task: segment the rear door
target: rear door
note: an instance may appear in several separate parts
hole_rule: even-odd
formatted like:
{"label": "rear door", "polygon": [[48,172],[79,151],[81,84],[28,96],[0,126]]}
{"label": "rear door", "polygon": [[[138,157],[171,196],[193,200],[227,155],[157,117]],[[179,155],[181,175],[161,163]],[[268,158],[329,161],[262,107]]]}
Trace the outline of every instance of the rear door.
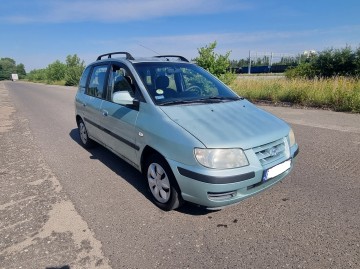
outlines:
{"label": "rear door", "polygon": [[91,73],[90,79],[88,85],[85,90],[85,96],[83,100],[84,112],[84,120],[90,137],[95,138],[95,140],[102,141],[101,139],[102,125],[101,121],[102,119],[100,109],[101,105],[104,100],[106,96],[106,88],[108,64],[102,64],[100,65],[96,65],[92,68]]}

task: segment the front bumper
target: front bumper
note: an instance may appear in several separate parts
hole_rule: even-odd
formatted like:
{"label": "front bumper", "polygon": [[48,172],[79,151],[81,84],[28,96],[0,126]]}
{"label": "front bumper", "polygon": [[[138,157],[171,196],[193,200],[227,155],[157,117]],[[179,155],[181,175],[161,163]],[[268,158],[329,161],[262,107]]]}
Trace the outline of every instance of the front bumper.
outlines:
{"label": "front bumper", "polygon": [[293,167],[295,158],[299,151],[298,144],[291,149],[290,160],[291,158],[291,167],[284,172],[266,181],[263,181],[264,171],[288,159],[283,159],[264,167],[256,160],[256,157],[252,156],[253,160],[249,160],[251,165],[245,167],[234,169],[220,170],[210,169],[198,166],[187,166],[171,160],[168,160],[177,181],[181,190],[182,196],[184,200],[212,209],[220,208],[237,203],[262,191],[272,186],[280,181],[290,173]]}

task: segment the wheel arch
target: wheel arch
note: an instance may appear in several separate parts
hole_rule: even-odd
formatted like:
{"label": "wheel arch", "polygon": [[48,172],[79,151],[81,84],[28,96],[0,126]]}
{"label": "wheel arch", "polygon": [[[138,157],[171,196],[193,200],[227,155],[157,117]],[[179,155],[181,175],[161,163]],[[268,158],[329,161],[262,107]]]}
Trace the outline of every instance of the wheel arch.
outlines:
{"label": "wheel arch", "polygon": [[83,121],[82,117],[80,115],[76,115],[76,121],[78,127],[81,119]]}
{"label": "wheel arch", "polygon": [[174,191],[172,195],[176,195],[172,197],[176,197],[177,201],[175,206],[167,209],[159,205],[159,202],[154,200],[154,203],[159,207],[164,210],[168,211],[169,210],[175,209],[181,206],[184,202],[182,195],[181,189],[175,176],[168,162],[164,156],[156,150],[150,146],[146,146],[143,151],[142,153],[141,160],[141,171],[147,181],[147,164],[152,161],[148,159],[151,155],[156,155],[165,163],[161,164],[160,159],[158,163],[162,166],[163,166],[163,169],[168,170],[167,174],[170,182],[172,185],[174,189],[172,190]]}
{"label": "wheel arch", "polygon": [[146,173],[145,169],[145,164],[148,157],[154,154],[158,154],[160,156],[165,159],[163,155],[158,152],[158,151],[151,147],[147,145],[143,150],[141,155],[140,162],[141,167],[141,171],[143,174]]}
{"label": "wheel arch", "polygon": [[174,174],[169,164],[164,156],[159,152],[153,148],[147,145],[142,152],[141,158],[140,162],[141,160],[140,166],[141,164],[141,173],[145,175],[146,177],[146,168],[145,166],[147,158],[154,154],[159,155],[166,163],[172,174],[173,179],[174,178],[177,188],[181,191],[180,187]]}

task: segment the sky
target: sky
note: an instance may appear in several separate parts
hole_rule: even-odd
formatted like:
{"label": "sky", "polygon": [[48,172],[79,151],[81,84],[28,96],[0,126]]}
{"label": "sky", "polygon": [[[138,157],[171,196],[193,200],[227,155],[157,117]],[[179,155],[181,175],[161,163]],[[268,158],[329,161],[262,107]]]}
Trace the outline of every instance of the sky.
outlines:
{"label": "sky", "polygon": [[50,64],[57,60],[65,62],[66,56],[76,54],[88,64],[94,61],[98,55],[116,51],[128,51],[135,57],[151,56],[161,54],[171,54],[182,55],[190,59],[198,56],[198,49],[216,41],[217,45],[215,52],[222,55],[231,50],[230,59],[235,60],[249,57],[249,51],[254,58],[273,53],[275,59],[283,56],[295,56],[307,50],[321,51],[332,48],[342,48],[348,45],[355,49],[360,46],[360,0],[345,0],[341,1],[327,0],[300,1],[292,0],[138,0],[15,0],[7,1],[2,0],[0,7],[0,58],[9,57],[15,60],[16,64],[23,63],[27,72],[34,69],[46,68]]}

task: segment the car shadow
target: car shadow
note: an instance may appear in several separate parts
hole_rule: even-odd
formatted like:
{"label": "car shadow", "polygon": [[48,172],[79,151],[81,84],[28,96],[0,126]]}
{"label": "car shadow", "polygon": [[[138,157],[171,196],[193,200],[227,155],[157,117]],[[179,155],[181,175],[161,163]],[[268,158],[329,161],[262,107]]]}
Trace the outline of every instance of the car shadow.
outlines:
{"label": "car shadow", "polygon": [[[77,128],[70,131],[69,136],[80,146],[91,154],[90,159],[94,159],[100,161],[115,173],[119,176],[124,179],[136,189],[140,193],[146,197],[152,203],[152,198],[150,193],[147,188],[146,182],[143,178],[142,174],[132,166],[110,151],[104,147],[98,144],[94,147],[90,149],[83,148],[80,139],[79,133]],[[206,215],[215,211],[207,210],[206,208],[189,203],[185,203],[183,206],[176,210],[181,213],[191,215]]]}

